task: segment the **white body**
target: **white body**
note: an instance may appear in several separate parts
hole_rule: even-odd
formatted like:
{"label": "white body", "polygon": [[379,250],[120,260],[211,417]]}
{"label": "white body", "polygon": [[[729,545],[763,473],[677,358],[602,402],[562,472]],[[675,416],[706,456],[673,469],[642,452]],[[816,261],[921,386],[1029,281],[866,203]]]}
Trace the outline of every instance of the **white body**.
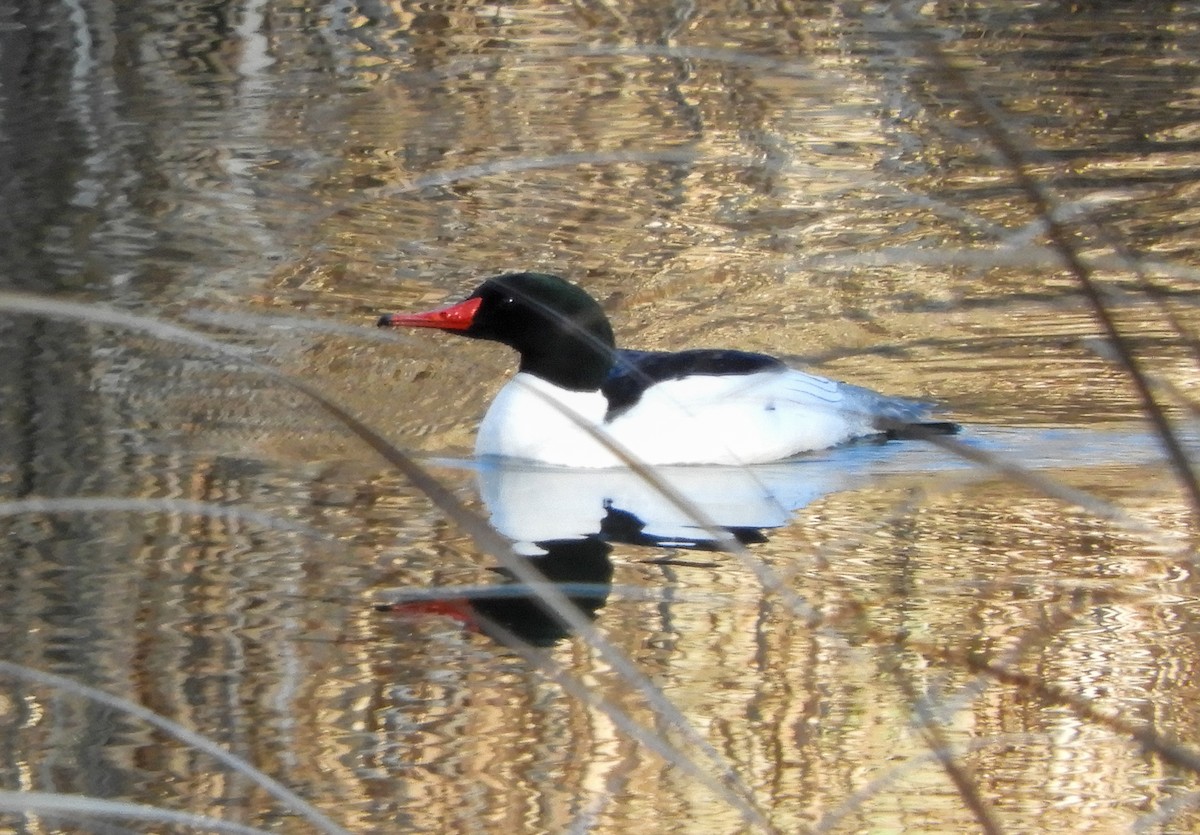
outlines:
{"label": "white body", "polygon": [[601,392],[569,392],[528,373],[518,373],[498,394],[481,423],[476,443],[476,455],[505,457],[571,467],[610,467],[623,465],[618,455],[584,427],[595,429],[644,464],[751,464],[777,460],[806,451],[831,447],[854,438],[879,433],[878,419],[912,422],[927,416],[925,404],[882,396],[868,390],[787,368],[746,374],[694,376],[652,384],[633,407],[605,424],[607,401]]}

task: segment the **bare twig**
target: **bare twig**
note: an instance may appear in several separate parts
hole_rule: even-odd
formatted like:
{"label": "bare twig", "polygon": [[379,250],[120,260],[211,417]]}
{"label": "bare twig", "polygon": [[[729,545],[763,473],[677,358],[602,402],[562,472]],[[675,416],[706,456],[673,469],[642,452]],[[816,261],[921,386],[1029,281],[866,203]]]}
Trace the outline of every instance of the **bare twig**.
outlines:
{"label": "bare twig", "polygon": [[151,710],[128,700],[64,677],[0,659],[0,675],[34,683],[78,696],[132,716],[166,733],[187,745],[210,756],[222,764],[245,777],[281,802],[286,807],[300,814],[322,831],[339,835],[349,835],[348,831],[338,825],[290,789],[205,737]]}
{"label": "bare twig", "polygon": [[648,705],[712,762],[720,776],[716,780],[706,779],[747,821],[767,831],[771,825],[753,802],[753,792],[668,698],[568,600],[561,590],[525,559],[513,551],[510,543],[428,472],[426,468],[314,386],[261,363],[248,354],[183,327],[97,305],[60,301],[26,294],[0,293],[0,310],[114,326],[148,334],[156,338],[197,347],[233,359],[248,368],[305,395],[399,471],[436,506],[470,536],[482,550],[496,557],[512,575],[529,587],[552,617],[587,641],[646,700]]}
{"label": "bare twig", "polygon": [[[1174,469],[1189,498],[1194,513],[1200,518],[1200,484],[1189,458],[1162,407],[1154,397],[1151,385],[1130,343],[1118,326],[1089,267],[1079,253],[1066,225],[1059,221],[1054,200],[1034,175],[1022,142],[1004,126],[1008,121],[998,107],[977,90],[964,70],[952,61],[931,39],[923,43],[924,53],[939,73],[939,78],[956,92],[961,102],[974,111],[981,129],[1008,167],[1016,183],[1044,224],[1048,238],[1076,283],[1129,375],[1146,415],[1155,429]],[[910,12],[906,4],[893,0],[891,7],[896,18],[913,32],[922,32],[922,25]]]}
{"label": "bare twig", "polygon": [[242,825],[212,817],[180,812],[163,808],[81,795],[28,791],[0,791],[0,811],[31,814],[48,817],[69,819],[86,823],[101,819],[118,819],[177,826],[232,835],[270,835],[267,830]]}

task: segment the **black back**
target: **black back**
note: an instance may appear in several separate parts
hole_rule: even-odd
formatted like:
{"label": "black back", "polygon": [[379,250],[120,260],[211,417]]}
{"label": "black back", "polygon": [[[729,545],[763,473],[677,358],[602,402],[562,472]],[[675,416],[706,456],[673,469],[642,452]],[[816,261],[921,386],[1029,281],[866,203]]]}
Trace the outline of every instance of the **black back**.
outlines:
{"label": "black back", "polygon": [[780,360],[765,354],[723,349],[693,349],[677,352],[620,350],[616,352],[616,361],[600,388],[608,402],[606,421],[614,419],[635,405],[647,388],[657,383],[693,375],[723,376],[753,373],[770,370],[781,370],[787,366]]}

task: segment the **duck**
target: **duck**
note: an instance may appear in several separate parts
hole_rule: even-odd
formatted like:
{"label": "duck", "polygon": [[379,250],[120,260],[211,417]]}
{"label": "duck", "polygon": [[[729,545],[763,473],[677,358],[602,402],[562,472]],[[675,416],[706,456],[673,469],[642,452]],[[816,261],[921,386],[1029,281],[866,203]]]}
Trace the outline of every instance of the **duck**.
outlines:
{"label": "duck", "polygon": [[627,467],[632,460],[649,465],[750,465],[779,461],[864,438],[893,439],[958,432],[957,424],[930,420],[934,406],[924,401],[891,396],[803,371],[767,354],[731,349],[704,348],[669,351],[617,349],[611,324],[600,304],[582,288],[556,275],[534,272],[510,272],[485,279],[466,299],[446,307],[418,313],[384,313],[376,324],[388,328],[431,328],[470,338],[494,341],[518,352],[518,371],[501,387],[477,428],[475,456],[570,468]]}

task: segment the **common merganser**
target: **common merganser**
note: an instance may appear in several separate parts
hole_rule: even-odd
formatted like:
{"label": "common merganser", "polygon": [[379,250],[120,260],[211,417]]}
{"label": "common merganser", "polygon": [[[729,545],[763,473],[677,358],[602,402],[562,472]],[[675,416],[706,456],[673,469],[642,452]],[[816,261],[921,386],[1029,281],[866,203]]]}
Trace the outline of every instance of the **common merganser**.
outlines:
{"label": "common merganser", "polygon": [[533,461],[551,465],[589,468],[619,466],[623,459],[579,423],[594,427],[640,461],[652,465],[683,464],[742,465],[774,461],[868,436],[898,437],[915,425],[932,432],[954,432],[958,427],[949,423],[925,423],[932,409],[928,403],[889,396],[794,369],[775,357],[736,350],[698,349],[671,352],[616,350],[612,328],[600,305],[582,289],[554,275],[526,272],[505,274],[486,280],[466,300],[445,308],[414,314],[387,314],[378,319],[378,326],[433,328],[506,344],[521,354],[518,373],[498,392],[478,430],[475,454]]}

